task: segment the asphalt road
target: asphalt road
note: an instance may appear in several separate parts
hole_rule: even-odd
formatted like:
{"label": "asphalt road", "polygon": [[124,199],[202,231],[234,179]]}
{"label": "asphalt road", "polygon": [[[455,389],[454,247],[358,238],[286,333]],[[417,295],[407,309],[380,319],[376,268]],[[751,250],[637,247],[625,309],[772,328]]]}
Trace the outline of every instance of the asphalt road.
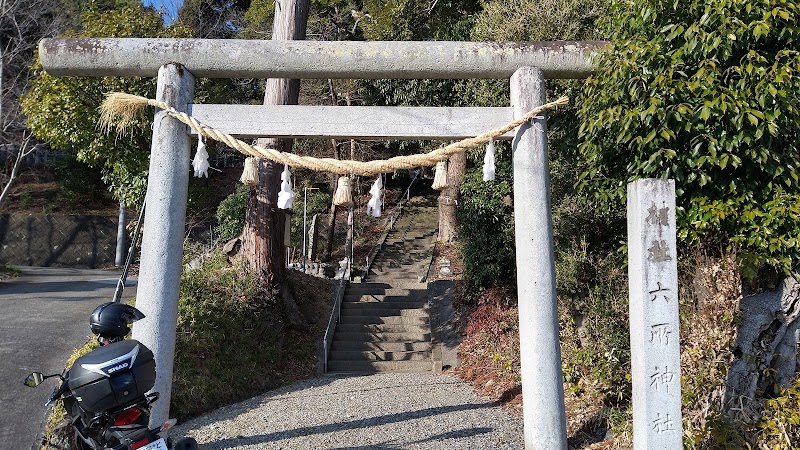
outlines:
{"label": "asphalt road", "polygon": [[[19,267],[23,276],[0,282],[0,450],[15,450],[31,448],[36,444],[37,436],[42,429],[47,413],[44,403],[57,384],[57,379],[50,379],[34,390],[21,384],[28,373],[38,371],[48,374],[60,373],[73,350],[86,342],[91,334],[88,328],[89,315],[97,305],[112,299],[120,271],[52,268]],[[135,296],[135,278],[130,278],[122,298]]]}

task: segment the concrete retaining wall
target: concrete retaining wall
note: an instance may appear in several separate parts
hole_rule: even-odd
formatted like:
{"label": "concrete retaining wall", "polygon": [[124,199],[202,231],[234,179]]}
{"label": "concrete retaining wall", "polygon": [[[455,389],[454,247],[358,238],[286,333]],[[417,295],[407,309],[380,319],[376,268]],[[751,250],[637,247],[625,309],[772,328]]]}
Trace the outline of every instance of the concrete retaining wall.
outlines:
{"label": "concrete retaining wall", "polygon": [[0,263],[14,265],[92,268],[114,265],[116,247],[117,217],[93,216],[67,216],[16,214],[0,214]]}

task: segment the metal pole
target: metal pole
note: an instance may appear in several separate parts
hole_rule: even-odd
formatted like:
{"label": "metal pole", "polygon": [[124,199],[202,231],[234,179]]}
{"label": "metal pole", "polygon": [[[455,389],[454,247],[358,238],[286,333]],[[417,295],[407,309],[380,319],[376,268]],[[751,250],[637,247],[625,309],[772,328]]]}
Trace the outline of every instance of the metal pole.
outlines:
{"label": "metal pole", "polygon": [[307,218],[307,194],[308,190],[315,190],[319,188],[313,187],[303,187],[304,195],[303,218],[303,252],[302,267],[304,274],[306,271],[306,267],[307,245],[306,241],[307,237],[307,224],[306,226]]}
{"label": "metal pole", "polygon": [[146,202],[143,202],[142,204],[137,222],[128,252],[124,267],[116,288],[113,298],[113,302],[117,302],[121,301],[122,292],[123,292],[130,268],[130,266],[135,256],[140,234],[140,232],[146,208]]}
{"label": "metal pole", "polygon": [[353,260],[354,254],[353,256],[354,226],[354,208],[351,204],[348,208],[347,224],[348,228],[346,239],[346,256],[348,263],[348,267],[352,267]]}
{"label": "metal pole", "polygon": [[[184,125],[162,112],[155,114],[146,200],[147,209],[142,240],[141,265],[138,282],[136,307],[144,313],[146,318],[135,323],[133,329],[133,338],[141,342],[154,352],[157,371],[154,390],[160,393],[160,397],[153,407],[150,419],[150,427],[159,426],[168,418],[172,384],[173,363],[176,337],[176,329],[185,226],[185,218],[190,170],[190,138]],[[195,81],[193,74],[179,64],[172,63],[159,68],[156,98],[184,111],[193,98]]]}
{"label": "metal pole", "polygon": [[[550,196],[546,119],[542,117],[533,120],[533,124],[524,124],[513,142],[514,203],[521,365],[525,450],[542,450],[567,449],[567,441],[556,295],[554,257]],[[516,118],[545,102],[545,85],[543,72],[537,68],[524,67],[516,71],[511,79],[511,100]]]}
{"label": "metal pole", "polygon": [[127,210],[123,201],[119,201],[118,227],[117,242],[116,248],[115,261],[115,266],[123,266],[126,261],[126,247],[127,235],[126,231],[127,217]]}
{"label": "metal pole", "polygon": [[303,244],[302,251],[302,269],[303,273],[306,273],[306,236],[307,232],[306,227],[307,227],[306,223],[307,219],[307,187],[304,187],[304,195],[303,218],[303,241],[302,239]]}

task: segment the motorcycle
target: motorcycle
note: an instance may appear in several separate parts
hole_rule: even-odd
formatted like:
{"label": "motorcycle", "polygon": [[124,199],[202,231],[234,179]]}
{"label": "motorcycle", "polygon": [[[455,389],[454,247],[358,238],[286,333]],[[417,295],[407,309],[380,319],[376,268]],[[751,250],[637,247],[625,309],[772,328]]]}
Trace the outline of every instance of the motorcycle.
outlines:
{"label": "motorcycle", "polygon": [[61,381],[44,406],[61,401],[74,431],[74,448],[81,450],[198,450],[197,442],[191,438],[185,438],[173,444],[169,438],[165,439],[159,435],[175,425],[177,419],[170,419],[160,426],[153,429],[149,427],[151,405],[160,398],[157,392],[147,393],[155,384],[156,367],[152,351],[136,340],[124,340],[130,330],[129,324],[145,317],[140,311],[128,304],[110,302],[99,306],[93,311],[90,321],[90,328],[97,337],[99,347],[78,358],[68,370],[61,374],[45,375],[40,372],[33,372],[26,377],[24,384],[29,387],[37,387],[47,379],[58,377]]}

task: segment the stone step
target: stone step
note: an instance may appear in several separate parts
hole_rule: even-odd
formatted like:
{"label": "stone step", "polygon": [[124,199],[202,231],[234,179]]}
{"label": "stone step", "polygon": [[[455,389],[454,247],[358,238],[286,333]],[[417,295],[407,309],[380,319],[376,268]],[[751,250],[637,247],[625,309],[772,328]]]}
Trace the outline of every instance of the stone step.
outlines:
{"label": "stone step", "polygon": [[419,332],[336,332],[334,335],[334,341],[359,341],[366,342],[371,341],[394,342],[425,342],[430,341],[430,332],[423,333]]}
{"label": "stone step", "polygon": [[430,325],[430,320],[428,316],[388,316],[384,317],[371,315],[355,316],[348,316],[344,315],[340,317],[339,324],[387,324],[410,325]]}
{"label": "stone step", "polygon": [[374,258],[373,263],[383,263],[387,262],[399,265],[417,265],[426,262],[430,259],[430,252],[418,255],[410,254],[387,254]]}
{"label": "stone step", "polygon": [[[399,315],[403,312],[410,311],[419,311],[428,315],[427,305],[427,301],[416,301],[412,302],[395,302],[391,303],[381,302],[343,302],[341,305],[341,314],[354,313],[349,315],[370,315],[374,316]],[[398,314],[384,314],[384,312],[394,312],[395,310]]]}
{"label": "stone step", "polygon": [[412,302],[419,301],[424,303],[428,299],[424,292],[412,295],[404,296],[380,295],[370,295],[350,294],[346,294],[343,299],[343,302],[354,303],[376,303],[381,302],[385,303],[408,302]]}
{"label": "stone step", "polygon": [[[414,240],[425,240],[430,239],[436,234],[436,230],[430,230],[426,225],[421,228],[415,226],[414,228],[401,229],[397,229],[387,235],[386,241],[396,240],[401,237],[409,241]],[[418,223],[413,225],[419,225]]]}
{"label": "stone step", "polygon": [[382,265],[399,269],[410,268],[415,268],[427,266],[430,260],[430,254],[424,257],[416,258],[404,256],[392,256],[388,255],[383,257],[373,259],[373,265]]}
{"label": "stone step", "polygon": [[335,331],[328,362],[328,372],[428,372],[433,369],[430,324],[427,301],[427,284],[419,282],[428,272],[438,228],[438,193],[429,189],[429,198],[415,197],[405,205],[402,215],[395,223],[375,258],[365,283],[349,284],[342,303],[340,319]]}
{"label": "stone step", "polygon": [[370,350],[366,351],[348,350],[338,350],[330,352],[329,361],[415,361],[430,360],[431,356],[431,351],[386,351]]}
{"label": "stone step", "polygon": [[429,317],[429,313],[426,309],[418,308],[409,309],[395,308],[389,308],[385,306],[375,306],[377,307],[361,308],[343,308],[341,311],[341,317],[365,316],[382,317],[395,317],[414,318]]}
{"label": "stone step", "polygon": [[367,341],[363,342],[349,341],[332,341],[331,351],[373,351],[396,352],[430,352],[432,348],[431,342],[377,342]]}
{"label": "stone step", "polygon": [[429,266],[427,262],[423,264],[399,264],[391,262],[374,262],[372,266],[374,270],[384,272],[386,276],[394,274],[395,278],[389,279],[384,279],[384,281],[391,282],[393,283],[399,279],[399,275],[404,275],[403,279],[409,278],[413,279],[416,274],[422,273],[426,273]]}
{"label": "stone step", "polygon": [[385,283],[375,284],[370,283],[354,284],[349,284],[345,293],[346,296],[351,296],[355,295],[364,296],[368,296],[372,295],[379,296],[400,296],[398,297],[408,296],[425,292],[425,289],[419,289],[417,293],[411,289],[393,287],[393,285]]}
{"label": "stone step", "polygon": [[408,250],[419,250],[430,249],[429,246],[434,240],[432,236],[424,239],[422,238],[410,238],[407,236],[401,236],[403,237],[389,238],[384,242],[382,250],[388,250],[396,248],[402,248]]}
{"label": "stone step", "polygon": [[383,255],[374,259],[373,260],[373,265],[378,264],[382,264],[398,268],[412,267],[427,266],[431,259],[431,253],[420,256],[411,256],[402,254],[396,255]]}
{"label": "stone step", "polygon": [[[417,276],[412,278],[392,279],[387,279],[391,284],[381,283],[386,286],[391,286],[391,289],[403,289],[409,292],[403,293],[395,291],[388,292],[388,295],[408,295],[413,291],[414,294],[428,291],[427,290],[427,284],[418,282]],[[369,278],[366,282],[361,284],[353,283],[349,284],[346,293],[353,294],[364,294],[385,295],[387,294],[386,289],[382,291],[378,289],[360,289],[356,287],[372,284],[374,282],[374,278]]]}
{"label": "stone step", "polygon": [[396,283],[411,283],[409,279],[418,285],[425,287],[425,283],[419,283],[418,281],[428,273],[428,267],[417,269],[419,270],[397,272],[397,269],[378,267],[374,267],[370,269],[369,275],[369,279],[375,279],[379,278]]}
{"label": "stone step", "polygon": [[413,258],[421,258],[429,255],[432,251],[433,241],[429,244],[418,246],[410,246],[394,245],[386,246],[377,256],[377,258],[396,258],[400,257]]}
{"label": "stone step", "polygon": [[336,333],[382,333],[423,334],[430,333],[430,325],[424,325],[392,324],[347,324],[339,323],[336,328]]}
{"label": "stone step", "polygon": [[428,372],[432,371],[432,361],[328,361],[328,371],[344,373],[353,372],[365,373],[386,372]]}
{"label": "stone step", "polygon": [[391,245],[387,246],[378,254],[377,258],[394,258],[404,256],[409,258],[414,257],[418,257],[420,258],[431,253],[433,243],[431,242],[430,244],[415,246]]}

